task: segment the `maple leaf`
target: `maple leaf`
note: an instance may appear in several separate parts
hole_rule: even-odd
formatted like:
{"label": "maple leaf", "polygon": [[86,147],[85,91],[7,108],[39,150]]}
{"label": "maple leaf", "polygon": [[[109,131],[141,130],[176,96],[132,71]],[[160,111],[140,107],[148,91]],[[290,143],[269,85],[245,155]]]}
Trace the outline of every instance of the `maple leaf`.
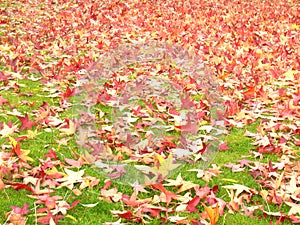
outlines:
{"label": "maple leaf", "polygon": [[70,204],[68,203],[64,200],[59,200],[61,201],[56,201],[55,208],[51,210],[52,214],[55,215],[59,214],[60,212],[62,215],[66,215],[68,210],[72,209],[75,206],[79,203],[79,200],[78,200],[74,202],[73,202],[72,206],[68,205]]}
{"label": "maple leaf", "polygon": [[166,177],[169,173],[180,166],[180,164],[178,164],[174,163],[174,159],[172,155],[172,153],[171,152],[165,160],[160,154],[155,154],[158,161],[158,166],[154,167],[153,167],[151,171],[156,174],[162,175],[162,177]]}
{"label": "maple leaf", "polygon": [[216,225],[218,220],[219,220],[220,212],[218,204],[213,209],[210,205],[209,207],[202,203],[202,204],[204,207],[205,211],[208,215],[210,220],[210,224],[212,225]]}
{"label": "maple leaf", "polygon": [[290,69],[283,74],[283,75],[285,78],[290,80],[294,80],[294,75],[298,73],[298,71],[297,70],[293,70],[291,67]]}
{"label": "maple leaf", "polygon": [[135,169],[136,168],[144,173],[148,175],[154,175],[151,180],[149,180],[147,181],[152,183],[146,183],[149,184],[154,183],[158,181],[160,179],[162,179],[166,177],[173,171],[181,165],[179,164],[173,163],[174,159],[171,152],[165,160],[160,154],[155,153],[156,161],[157,159],[157,163],[156,165],[152,167],[141,165],[135,165]]}
{"label": "maple leaf", "polygon": [[44,194],[39,194],[38,199],[38,201],[36,201],[36,204],[46,204],[44,205],[48,208],[47,209],[51,210],[55,208],[57,204],[57,200],[62,199],[62,197],[60,196],[50,196],[49,192]]}
{"label": "maple leaf", "polygon": [[[106,190],[106,187],[105,187],[101,189],[101,196],[102,196],[104,200],[109,201],[117,202],[123,198],[122,193],[119,192],[117,188],[113,188],[108,190]],[[104,185],[107,186],[109,185]]]}
{"label": "maple leaf", "polygon": [[59,182],[63,182],[60,185],[60,187],[66,187],[73,190],[74,184],[78,183],[82,183],[84,180],[82,176],[84,175],[85,170],[81,170],[77,172],[70,170],[66,168],[64,169],[66,173],[64,178],[57,179],[56,181]]}
{"label": "maple leaf", "polygon": [[76,160],[65,158],[65,160],[70,166],[71,164],[71,168],[73,167],[74,169],[74,167],[79,169],[80,168],[81,168],[83,164],[86,164],[86,161],[81,157],[77,160]]}
{"label": "maple leaf", "polygon": [[244,92],[243,93],[245,100],[251,99],[251,98],[255,97],[256,86],[252,86],[254,87],[248,87],[248,90]]}
{"label": "maple leaf", "polygon": [[186,109],[192,109],[190,108],[194,107],[194,103],[190,96],[191,95],[187,95],[184,97],[180,97],[181,103],[181,108]]}
{"label": "maple leaf", "polygon": [[9,79],[1,70],[0,73],[0,81],[7,81]]}
{"label": "maple leaf", "polygon": [[7,182],[6,184],[13,187],[15,190],[19,190],[23,189],[27,190],[31,192],[34,192],[33,188],[25,184],[19,183],[11,183]]}
{"label": "maple leaf", "polygon": [[240,166],[242,165],[238,164],[227,164],[223,166],[225,166],[225,167],[233,169],[232,170],[232,172],[238,172],[246,170]]}
{"label": "maple leaf", "polygon": [[190,200],[186,208],[188,210],[186,211],[193,212],[199,212],[199,210],[195,207],[198,206],[199,203],[201,199],[199,196],[194,197],[191,201]]}
{"label": "maple leaf", "polygon": [[21,160],[25,162],[30,161],[35,161],[30,157],[28,155],[30,152],[30,150],[22,150],[20,147],[20,142],[18,142],[13,138],[9,136],[9,139],[12,146],[12,150]]}
{"label": "maple leaf", "polygon": [[25,215],[29,213],[31,211],[29,210],[28,209],[28,203],[25,203],[22,208],[20,208],[16,206],[10,206],[16,214]]}
{"label": "maple leaf", "polygon": [[[41,188],[41,180],[39,179],[35,184],[34,189],[33,191],[35,195],[40,195],[52,193],[54,192],[53,190],[48,188],[42,189]],[[44,183],[43,181],[43,185],[48,184],[50,188],[51,186],[55,187],[59,184],[58,183],[49,179],[47,179],[47,181],[46,179]]]}
{"label": "maple leaf", "polygon": [[148,191],[144,189],[144,185],[139,184],[138,180],[132,184],[131,185],[133,188],[135,194],[138,195],[139,192],[148,193]]}
{"label": "maple leaf", "polygon": [[20,131],[21,130],[31,129],[34,124],[35,126],[35,122],[30,121],[28,117],[28,115],[26,112],[25,117],[22,117],[18,116],[18,118],[21,122],[22,123],[20,127]]}
{"label": "maple leaf", "polygon": [[222,151],[228,151],[229,149],[228,145],[227,147],[227,142],[224,142],[219,145],[219,150]]}
{"label": "maple leaf", "polygon": [[232,185],[226,185],[222,186],[223,188],[231,190],[236,190],[235,196],[239,196],[242,192],[246,192],[251,193],[251,188],[247,187],[243,185],[238,184],[234,184]]}
{"label": "maple leaf", "polygon": [[17,129],[17,125],[6,124],[4,122],[3,127],[4,128],[0,131],[0,135],[3,137],[1,138],[6,137],[13,135]]}
{"label": "maple leaf", "polygon": [[49,149],[49,151],[46,155],[45,153],[45,156],[51,159],[57,160],[57,156],[54,150],[53,152],[53,149]]}
{"label": "maple leaf", "polygon": [[22,215],[15,213],[14,212],[13,210],[12,212],[8,213],[7,216],[7,221],[11,222],[8,224],[17,225],[26,225],[26,218]]}
{"label": "maple leaf", "polygon": [[69,141],[71,140],[71,138],[67,138],[57,139],[55,137],[56,144],[57,142],[59,146],[58,147],[59,149],[61,145],[67,146]]}
{"label": "maple leaf", "polygon": [[111,213],[117,215],[122,218],[126,219],[127,220],[131,220],[135,218],[132,212],[130,211],[122,211],[112,210]]}
{"label": "maple leaf", "polygon": [[59,127],[59,131],[61,132],[61,135],[73,135],[75,132],[76,131],[75,124],[72,120],[68,119],[65,119],[64,123]]}
{"label": "maple leaf", "polygon": [[151,216],[155,218],[161,218],[161,213],[173,212],[173,209],[172,208],[168,208],[160,206],[156,206],[151,204],[146,204],[142,206],[142,212],[150,212]]}
{"label": "maple leaf", "polygon": [[292,194],[295,195],[295,196],[300,194],[300,187],[298,187],[297,182],[298,184],[296,177],[297,177],[297,173],[295,173],[291,176],[289,184],[287,185],[286,190],[287,192]]}
{"label": "maple leaf", "polygon": [[196,134],[198,130],[198,125],[197,121],[193,120],[195,119],[190,117],[194,117],[190,114],[188,114],[186,124],[185,124],[181,126],[181,130],[184,134],[188,133],[186,134]]}
{"label": "maple leaf", "polygon": [[122,195],[122,199],[121,199],[126,205],[136,207],[143,205],[151,201],[152,199],[153,198],[141,199],[136,199],[136,195],[137,194],[133,193],[132,196],[128,197],[130,196],[124,194]]}
{"label": "maple leaf", "polygon": [[160,190],[165,195],[163,196],[165,199],[168,206],[172,199],[174,199],[178,197],[175,193],[174,193],[165,189],[162,184],[158,183],[156,184],[155,184],[150,185],[156,189]]}
{"label": "maple leaf", "polygon": [[38,135],[37,130],[31,131],[33,130],[28,130],[27,133],[26,137],[29,139],[33,139]]}
{"label": "maple leaf", "polygon": [[197,185],[189,181],[184,181],[181,176],[181,172],[177,177],[176,180],[167,179],[165,180],[169,183],[168,184],[164,184],[164,186],[173,186],[180,187],[178,191],[176,192],[179,193],[180,193],[193,188],[197,186]]}
{"label": "maple leaf", "polygon": [[288,213],[289,216],[299,214],[300,216],[300,205],[292,202],[286,202],[284,203],[291,207]]}
{"label": "maple leaf", "polygon": [[168,218],[171,223],[182,224],[188,224],[188,220],[187,222],[186,219],[188,217],[184,217],[177,215],[175,216],[169,216]]}
{"label": "maple leaf", "polygon": [[68,98],[74,96],[76,93],[77,88],[76,90],[76,88],[72,88],[72,89],[69,87],[67,87],[66,91],[62,94],[60,95],[64,98]]}
{"label": "maple leaf", "polygon": [[[37,218],[37,222],[40,223],[44,225],[54,225],[58,224],[58,221],[63,218],[65,217],[62,215],[53,215],[51,211],[47,211],[47,215],[45,216],[44,216]],[[37,213],[39,211],[38,209]]]}

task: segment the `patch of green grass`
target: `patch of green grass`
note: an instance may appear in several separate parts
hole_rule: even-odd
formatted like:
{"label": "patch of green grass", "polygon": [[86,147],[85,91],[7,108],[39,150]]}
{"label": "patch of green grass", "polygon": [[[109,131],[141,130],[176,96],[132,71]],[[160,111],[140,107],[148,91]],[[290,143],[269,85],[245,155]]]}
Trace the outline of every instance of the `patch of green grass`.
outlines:
{"label": "patch of green grass", "polygon": [[21,207],[25,204],[27,203],[31,206],[29,206],[29,210],[31,210],[34,202],[34,199],[32,199],[25,196],[31,193],[30,192],[26,190],[15,190],[12,188],[7,188],[9,189],[4,189],[1,191],[0,192],[0,203],[1,201],[0,208],[0,224],[4,224],[4,223],[6,219],[6,213],[12,210],[10,207],[13,206]]}
{"label": "patch of green grass", "polygon": [[225,213],[224,216],[221,217],[218,223],[220,225],[240,225],[242,224],[249,225],[253,224],[258,225],[269,225],[270,223],[271,222],[264,218],[258,218],[252,217],[252,218],[247,216],[235,213],[236,214]]}

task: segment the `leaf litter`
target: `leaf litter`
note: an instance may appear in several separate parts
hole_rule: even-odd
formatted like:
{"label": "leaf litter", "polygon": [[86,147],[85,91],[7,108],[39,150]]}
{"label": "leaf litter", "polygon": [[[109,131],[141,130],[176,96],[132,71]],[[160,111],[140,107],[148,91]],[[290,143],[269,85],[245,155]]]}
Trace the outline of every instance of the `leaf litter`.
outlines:
{"label": "leaf litter", "polygon": [[[75,220],[70,210],[78,205],[78,201],[68,202],[56,193],[58,188],[70,188],[74,195],[80,195],[85,189],[99,186],[99,179],[84,173],[83,165],[96,161],[92,153],[81,156],[74,153],[74,160],[81,161],[76,163],[71,159],[59,160],[56,149],[49,148],[48,153],[38,159],[31,157],[33,149],[23,150],[27,141],[36,141],[39,133],[58,131],[57,141],[62,145],[70,142],[66,138],[74,135],[77,127],[73,118],[60,118],[61,113],[72,108],[72,97],[75,97],[86,69],[92,68],[93,62],[110,50],[125,42],[136,43],[161,40],[177,44],[198,54],[216,76],[225,102],[227,128],[236,127],[240,128],[259,120],[257,132],[246,131],[245,135],[253,139],[254,150],[251,155],[262,158],[267,154],[277,154],[277,161],[262,162],[250,159],[229,165],[233,172],[248,171],[259,185],[260,190],[239,184],[210,187],[183,180],[179,174],[174,181],[161,174],[147,185],[132,182],[133,193],[129,196],[112,186],[111,180],[100,188],[99,197],[104,201],[120,202],[125,206],[123,211],[112,211],[120,220],[106,224],[150,223],[153,218],[176,224],[216,224],[220,216],[227,212],[259,217],[259,212],[274,218],[277,224],[286,220],[292,223],[300,223],[299,202],[300,167],[299,162],[300,119],[299,30],[298,1],[292,1],[214,1],[207,1],[176,2],[172,1],[147,2],[131,1],[124,2],[62,1],[53,2],[24,1],[1,3],[0,70],[0,102],[1,110],[0,135],[2,147],[0,155],[0,190],[3,194],[6,189],[26,190],[29,196],[35,200],[36,212],[28,204],[13,206],[7,212],[4,224],[26,224],[29,217],[34,214],[40,224],[56,224],[65,217]],[[194,132],[195,128],[190,120],[187,127],[180,127],[180,119],[174,111],[166,113],[167,103],[152,98],[156,107],[136,105],[129,109],[132,114],[127,119],[130,130],[143,130],[149,121],[139,121],[135,115],[144,118],[147,113],[158,114],[164,119],[172,117],[174,125],[166,129]],[[158,172],[155,162],[167,169],[172,154],[151,153],[144,152],[136,160],[144,164],[143,170]],[[125,83],[130,82],[129,76],[121,76],[109,84],[101,95],[91,96],[88,100],[110,103],[115,100],[115,94],[121,91]],[[22,78],[41,83],[44,87],[39,94],[48,98],[35,106],[30,93],[23,93]],[[104,128],[98,132],[112,142],[116,140],[112,134],[111,120],[104,111],[98,110],[97,115]],[[197,177],[207,182],[220,173],[225,166],[214,166],[210,168],[196,169]],[[210,102],[184,96],[180,99],[186,107],[195,101],[202,110],[198,115],[204,121]],[[28,104],[35,108],[21,112],[20,106],[11,96],[21,97],[27,96]],[[188,89],[200,89],[194,79],[182,79],[176,81]],[[120,146],[115,159],[119,160],[133,153],[129,146]],[[122,73],[134,76],[146,72],[144,67],[136,66]],[[94,145],[95,156],[104,151],[114,151],[111,146]],[[124,171],[121,166],[110,169],[111,178],[120,176]],[[226,189],[229,201],[217,197],[218,189]],[[152,70],[159,74],[166,69],[163,64],[152,65]],[[163,141],[164,152],[172,147],[172,138]],[[224,142],[219,150],[232,151]],[[85,143],[86,138],[83,134],[76,142]],[[277,205],[279,210],[273,213],[271,205]],[[140,142],[138,148],[146,147],[147,143]],[[148,191],[146,199],[140,192]],[[192,216],[186,216],[181,212],[190,212]],[[263,201],[255,201],[259,195]],[[86,207],[97,206],[94,202]],[[286,205],[289,211],[281,210]],[[183,150],[178,150],[175,154],[181,154]],[[59,99],[56,105],[52,99]],[[126,92],[122,99],[126,100]]]}

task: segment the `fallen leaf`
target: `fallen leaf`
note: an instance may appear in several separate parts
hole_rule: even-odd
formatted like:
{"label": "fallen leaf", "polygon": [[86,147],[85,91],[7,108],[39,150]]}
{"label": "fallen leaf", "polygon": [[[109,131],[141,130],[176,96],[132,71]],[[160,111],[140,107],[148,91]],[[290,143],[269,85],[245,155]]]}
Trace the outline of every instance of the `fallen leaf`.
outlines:
{"label": "fallen leaf", "polygon": [[29,120],[28,114],[26,112],[25,117],[18,116],[18,118],[21,122],[20,130],[22,130],[31,129],[34,124],[35,126],[35,122]]}
{"label": "fallen leaf", "polygon": [[210,220],[210,224],[212,225],[216,225],[219,219],[220,213],[218,203],[214,208],[211,206],[206,206],[206,205],[202,203],[203,207],[204,207],[205,211],[208,215]]}
{"label": "fallen leaf", "polygon": [[78,183],[82,183],[84,180],[82,176],[84,175],[85,170],[80,170],[77,172],[70,170],[66,168],[64,169],[66,173],[64,178],[57,179],[56,181],[61,183],[60,186],[61,187],[66,187],[72,190],[74,186],[74,184]]}
{"label": "fallen leaf", "polygon": [[74,134],[76,130],[75,125],[73,121],[69,119],[65,119],[64,123],[59,127],[59,131],[61,132],[61,135],[68,135],[66,136],[72,135]]}
{"label": "fallen leaf", "polygon": [[20,146],[20,142],[18,142],[13,138],[9,136],[9,139],[12,146],[12,150],[21,160],[25,162],[30,161],[35,161],[30,157],[28,155],[30,152],[30,150],[22,150]]}
{"label": "fallen leaf", "polygon": [[85,207],[92,208],[98,205],[100,203],[98,202],[92,204],[91,203],[89,204],[82,204],[81,202],[81,205]]}
{"label": "fallen leaf", "polygon": [[0,130],[0,135],[3,137],[1,138],[6,137],[13,135],[17,130],[17,125],[11,125],[5,124],[4,123],[3,128],[4,129]]}
{"label": "fallen leaf", "polygon": [[286,202],[284,203],[291,207],[288,213],[289,217],[290,215],[294,215],[299,214],[300,216],[300,205],[292,202]]}

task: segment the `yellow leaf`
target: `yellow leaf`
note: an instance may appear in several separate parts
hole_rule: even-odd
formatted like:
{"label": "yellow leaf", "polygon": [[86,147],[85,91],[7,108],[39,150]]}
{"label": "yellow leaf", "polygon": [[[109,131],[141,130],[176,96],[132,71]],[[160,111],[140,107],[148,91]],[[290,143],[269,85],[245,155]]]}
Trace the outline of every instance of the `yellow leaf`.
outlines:
{"label": "yellow leaf", "polygon": [[63,124],[65,126],[66,124],[70,127],[66,128],[60,128],[59,130],[61,133],[61,135],[67,135],[65,136],[72,135],[75,133],[76,129],[75,124],[72,120],[69,120],[67,121]]}
{"label": "yellow leaf", "polygon": [[46,174],[49,175],[57,174],[66,175],[63,173],[58,171],[56,167],[54,165],[52,168],[46,171]]}
{"label": "yellow leaf", "polygon": [[164,178],[168,176],[170,172],[174,170],[175,169],[181,165],[173,162],[174,159],[171,152],[167,158],[168,159],[164,159],[160,154],[155,154],[159,163],[159,165],[155,165],[155,166],[151,168],[151,172],[152,172],[157,175],[161,175]]}
{"label": "yellow leaf", "polygon": [[11,49],[12,48],[14,47],[10,46],[6,43],[5,45],[0,45],[0,51],[3,52],[9,52]]}
{"label": "yellow leaf", "polygon": [[32,130],[28,130],[27,134],[27,138],[30,139],[34,139],[37,135],[37,130],[33,131]]}
{"label": "yellow leaf", "polygon": [[291,27],[291,29],[299,30],[300,29],[299,25],[295,24],[292,24]]}
{"label": "yellow leaf", "polygon": [[266,190],[262,190],[261,192],[260,190],[260,194],[264,200],[265,201],[267,202],[268,191]]}
{"label": "yellow leaf", "polygon": [[230,182],[234,183],[237,183],[239,181],[232,179],[224,178],[221,180]]}
{"label": "yellow leaf", "polygon": [[13,138],[14,137],[9,136],[10,144],[14,147],[16,147],[18,142]]}
{"label": "yellow leaf", "polygon": [[193,188],[197,186],[197,185],[189,181],[184,181],[181,176],[181,174],[179,174],[176,179],[177,180],[167,179],[165,180],[169,183],[168,184],[164,184],[164,186],[180,186],[180,189],[176,192],[179,193],[180,193]]}
{"label": "yellow leaf", "polygon": [[82,32],[79,30],[77,30],[77,33],[81,36],[82,36]]}
{"label": "yellow leaf", "polygon": [[165,159],[159,154],[155,153],[155,155],[159,163],[159,164],[163,163]]}
{"label": "yellow leaf", "polygon": [[25,161],[29,161],[33,162],[34,160],[30,157],[28,155],[30,152],[30,150],[22,150],[21,149],[22,153],[20,156],[19,154],[19,158]]}
{"label": "yellow leaf", "polygon": [[282,75],[284,76],[284,77],[290,80],[294,80],[294,75],[298,73],[298,71],[294,70],[292,68],[290,69]]}
{"label": "yellow leaf", "polygon": [[275,190],[279,188],[281,185],[281,184],[283,178],[284,172],[283,170],[279,178],[277,180],[276,178],[275,185]]}
{"label": "yellow leaf", "polygon": [[161,66],[162,65],[158,64],[156,66],[157,71],[160,71],[161,70]]}

